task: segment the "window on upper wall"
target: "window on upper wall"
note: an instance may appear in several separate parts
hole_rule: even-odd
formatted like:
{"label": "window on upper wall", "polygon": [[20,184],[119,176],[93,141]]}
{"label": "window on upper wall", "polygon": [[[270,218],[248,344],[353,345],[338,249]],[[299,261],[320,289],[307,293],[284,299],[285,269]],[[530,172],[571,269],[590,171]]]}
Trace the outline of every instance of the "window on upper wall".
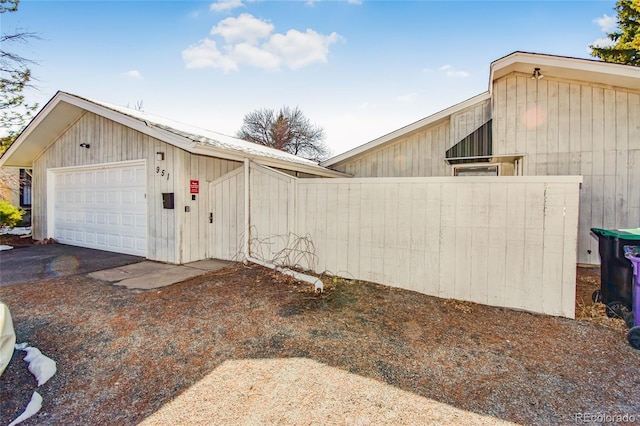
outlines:
{"label": "window on upper wall", "polygon": [[496,165],[459,165],[453,167],[453,176],[499,176],[499,165],[495,164]]}
{"label": "window on upper wall", "polygon": [[32,183],[31,174],[25,169],[20,169],[20,207],[31,207],[32,201]]}

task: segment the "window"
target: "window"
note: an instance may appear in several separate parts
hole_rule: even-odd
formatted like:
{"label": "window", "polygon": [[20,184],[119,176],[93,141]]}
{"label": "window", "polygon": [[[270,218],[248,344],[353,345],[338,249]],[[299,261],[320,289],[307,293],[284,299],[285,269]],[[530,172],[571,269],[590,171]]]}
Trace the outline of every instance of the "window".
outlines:
{"label": "window", "polygon": [[31,207],[32,201],[32,187],[31,174],[25,169],[20,169],[20,207]]}
{"label": "window", "polygon": [[463,165],[453,167],[453,176],[499,176],[499,165],[495,165],[477,165],[461,166]]}

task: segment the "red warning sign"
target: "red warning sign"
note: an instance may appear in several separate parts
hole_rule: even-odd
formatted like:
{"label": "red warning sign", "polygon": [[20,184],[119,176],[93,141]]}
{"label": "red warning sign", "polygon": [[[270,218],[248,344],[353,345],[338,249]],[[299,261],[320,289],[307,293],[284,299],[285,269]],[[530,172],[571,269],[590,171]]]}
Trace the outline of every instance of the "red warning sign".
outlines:
{"label": "red warning sign", "polygon": [[190,180],[190,193],[193,194],[198,194],[199,192],[199,180]]}

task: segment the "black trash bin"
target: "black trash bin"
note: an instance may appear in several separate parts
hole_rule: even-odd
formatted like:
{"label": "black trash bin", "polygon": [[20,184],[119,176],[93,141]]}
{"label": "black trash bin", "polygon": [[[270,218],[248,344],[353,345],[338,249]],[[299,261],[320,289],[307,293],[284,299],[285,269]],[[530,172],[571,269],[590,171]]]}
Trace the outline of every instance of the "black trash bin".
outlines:
{"label": "black trash bin", "polygon": [[592,295],[594,302],[599,301],[607,305],[607,315],[611,317],[624,317],[626,313],[632,311],[632,293],[634,276],[632,263],[625,256],[624,245],[640,245],[640,228],[628,229],[608,229],[592,228],[591,230],[599,239],[599,251],[601,262],[601,288]]}

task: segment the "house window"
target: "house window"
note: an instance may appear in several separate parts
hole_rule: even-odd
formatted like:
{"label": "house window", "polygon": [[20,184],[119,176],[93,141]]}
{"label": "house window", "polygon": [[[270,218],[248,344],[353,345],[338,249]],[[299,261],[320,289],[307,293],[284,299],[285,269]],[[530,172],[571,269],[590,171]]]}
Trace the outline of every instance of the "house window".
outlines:
{"label": "house window", "polygon": [[461,165],[453,167],[453,176],[499,176],[499,165],[495,164],[496,165],[473,165],[465,166]]}
{"label": "house window", "polygon": [[24,169],[20,169],[20,207],[31,207],[32,201],[32,185],[31,174]]}

